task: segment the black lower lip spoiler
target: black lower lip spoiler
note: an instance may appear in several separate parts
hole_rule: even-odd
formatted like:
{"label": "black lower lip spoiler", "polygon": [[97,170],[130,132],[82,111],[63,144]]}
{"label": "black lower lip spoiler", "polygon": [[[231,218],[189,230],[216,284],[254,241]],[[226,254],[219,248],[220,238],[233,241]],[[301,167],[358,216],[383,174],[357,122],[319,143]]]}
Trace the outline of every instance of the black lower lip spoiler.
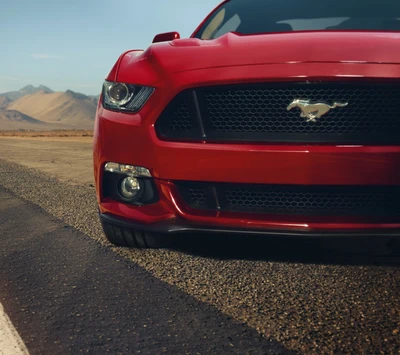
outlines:
{"label": "black lower lip spoiler", "polygon": [[254,229],[241,229],[220,227],[216,226],[198,225],[190,224],[184,221],[174,219],[148,224],[140,223],[108,214],[100,214],[100,218],[101,222],[111,224],[122,227],[153,233],[163,233],[167,234],[184,233],[204,233],[227,234],[234,234],[266,236],[304,237],[317,238],[335,238],[340,237],[344,238],[365,237],[400,237],[400,229],[391,230],[374,229],[366,230],[331,232],[333,231],[309,231],[288,229],[276,230]]}

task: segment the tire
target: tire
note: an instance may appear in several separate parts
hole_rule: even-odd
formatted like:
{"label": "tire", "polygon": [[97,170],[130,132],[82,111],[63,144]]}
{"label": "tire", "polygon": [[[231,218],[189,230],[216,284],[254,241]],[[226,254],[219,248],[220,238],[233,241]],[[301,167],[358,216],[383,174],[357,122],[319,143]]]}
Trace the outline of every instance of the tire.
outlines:
{"label": "tire", "polygon": [[172,246],[172,239],[169,235],[155,234],[146,232],[122,227],[107,223],[106,222],[102,222],[103,231],[108,240],[113,244],[117,246],[143,249],[164,248]]}

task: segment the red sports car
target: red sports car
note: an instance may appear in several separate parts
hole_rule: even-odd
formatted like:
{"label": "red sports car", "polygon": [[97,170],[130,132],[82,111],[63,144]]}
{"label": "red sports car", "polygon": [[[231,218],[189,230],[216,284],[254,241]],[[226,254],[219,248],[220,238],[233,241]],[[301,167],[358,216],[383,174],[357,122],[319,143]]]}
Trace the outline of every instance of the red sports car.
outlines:
{"label": "red sports car", "polygon": [[106,236],[113,244],[135,247],[152,247],[162,244],[172,233],[189,232],[235,233],[304,236],[400,236],[400,2],[391,0],[229,0],[217,7],[194,32],[190,38],[181,39],[177,32],[159,34],[147,50],[130,50],[120,56],[105,81],[96,117],[94,140],[94,168],[100,216]]}

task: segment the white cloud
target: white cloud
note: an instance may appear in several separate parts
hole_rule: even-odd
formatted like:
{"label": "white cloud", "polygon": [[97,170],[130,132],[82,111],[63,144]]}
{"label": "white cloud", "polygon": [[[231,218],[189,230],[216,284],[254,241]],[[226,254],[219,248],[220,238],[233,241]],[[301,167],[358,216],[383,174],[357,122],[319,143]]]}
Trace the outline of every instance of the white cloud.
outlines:
{"label": "white cloud", "polygon": [[57,55],[45,54],[41,53],[43,54],[32,54],[31,57],[35,59],[63,59],[63,57]]}

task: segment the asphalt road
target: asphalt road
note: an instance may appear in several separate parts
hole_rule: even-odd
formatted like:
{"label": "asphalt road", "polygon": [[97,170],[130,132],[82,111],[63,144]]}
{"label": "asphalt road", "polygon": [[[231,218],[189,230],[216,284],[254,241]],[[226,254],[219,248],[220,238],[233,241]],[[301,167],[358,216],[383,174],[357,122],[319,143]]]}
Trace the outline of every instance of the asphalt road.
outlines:
{"label": "asphalt road", "polygon": [[[97,353],[119,350],[126,353],[124,346],[144,352],[157,353],[166,345],[168,353],[176,353],[177,348],[183,353],[260,353],[293,351],[298,353],[315,354],[319,353],[396,354],[400,352],[400,265],[398,257],[369,256],[385,246],[384,241],[337,241],[293,239],[208,238],[204,236],[179,241],[176,249],[142,251],[111,247],[103,236],[98,222],[93,186],[64,183],[46,174],[8,162],[0,161],[0,185],[7,189],[7,198],[0,200],[0,301],[30,350],[37,346],[36,353],[68,352],[75,353],[82,349],[99,346]],[[164,333],[170,327],[170,334],[179,334],[176,342],[169,342]],[[142,326],[156,331],[134,335]],[[105,311],[106,300],[110,311],[98,319],[99,310]],[[208,330],[207,339],[196,336]],[[42,323],[48,327],[35,333]],[[107,337],[108,329],[113,329],[113,337]],[[127,327],[131,330],[128,335],[122,330]],[[31,202],[22,202],[17,196]],[[96,336],[104,340],[95,341]],[[190,335],[188,329],[194,327]]]}
{"label": "asphalt road", "polygon": [[31,354],[75,354],[82,353],[105,354],[156,354],[160,353],[181,354],[263,353],[268,354],[287,354],[291,353],[277,342],[264,338],[253,329],[232,319],[214,308],[155,278],[139,266],[126,260],[38,208],[0,188],[0,298],[8,315]]}

